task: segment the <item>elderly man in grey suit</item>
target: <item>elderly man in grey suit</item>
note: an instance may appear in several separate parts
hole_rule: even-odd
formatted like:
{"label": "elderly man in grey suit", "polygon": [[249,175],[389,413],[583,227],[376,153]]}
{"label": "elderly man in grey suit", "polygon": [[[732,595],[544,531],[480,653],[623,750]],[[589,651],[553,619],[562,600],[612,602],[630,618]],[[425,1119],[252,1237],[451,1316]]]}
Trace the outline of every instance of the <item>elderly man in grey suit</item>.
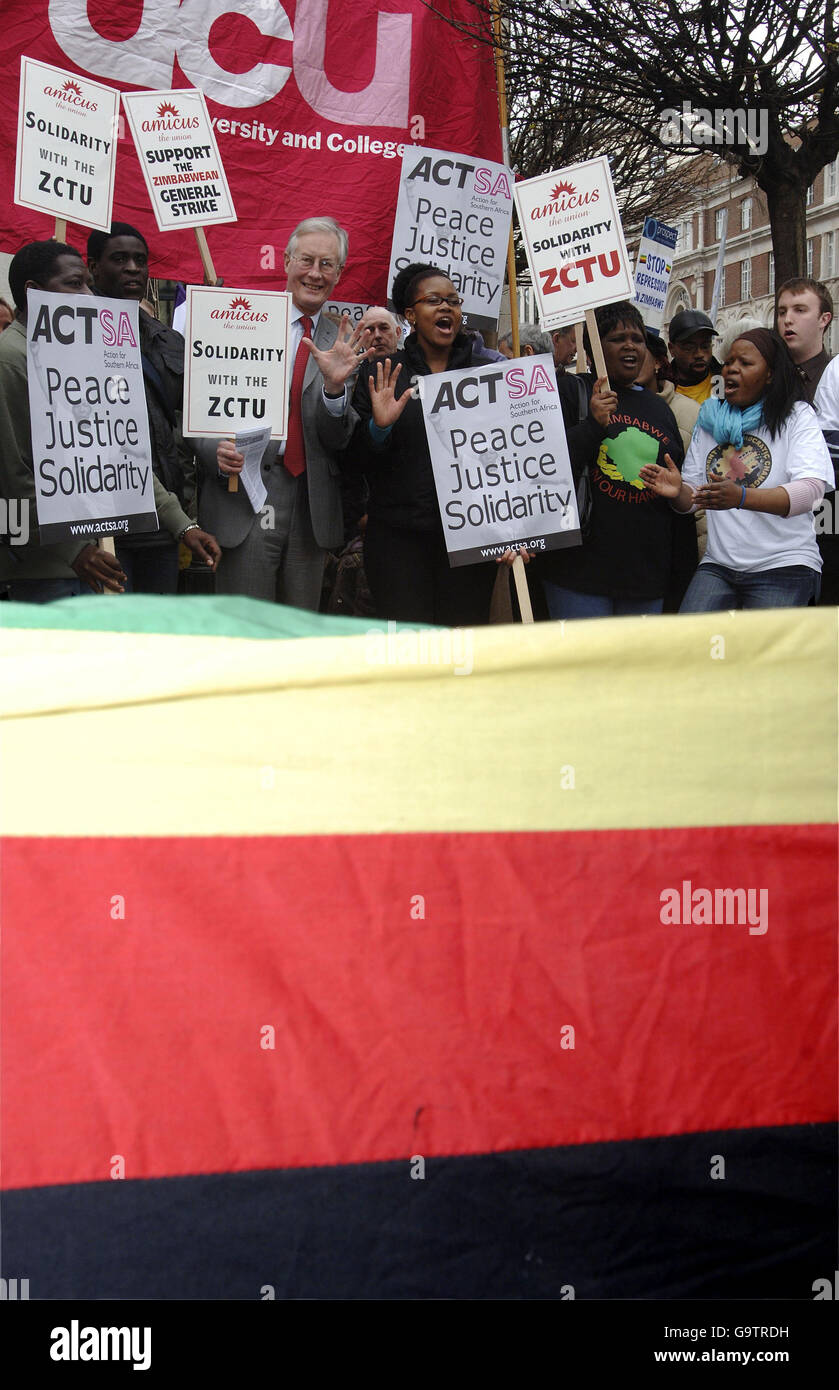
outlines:
{"label": "elderly man in grey suit", "polygon": [[347,382],[363,359],[372,354],[370,330],[337,324],[320,312],[338,280],[347,258],[348,234],[332,218],[312,218],[301,222],[292,234],[285,253],[287,288],[292,297],[290,344],[290,403],[287,440],[270,442],[260,463],[268,497],[261,514],[254,513],[245,491],[228,492],[228,478],[241,471],[243,460],[232,441],[202,441],[197,447],[204,477],[198,506],[203,527],[210,527],[224,549],[216,580],[216,593],[245,595],[314,610],[319,606],[326,551],[343,545],[343,521],[337,452],[347,444],[352,429]]}

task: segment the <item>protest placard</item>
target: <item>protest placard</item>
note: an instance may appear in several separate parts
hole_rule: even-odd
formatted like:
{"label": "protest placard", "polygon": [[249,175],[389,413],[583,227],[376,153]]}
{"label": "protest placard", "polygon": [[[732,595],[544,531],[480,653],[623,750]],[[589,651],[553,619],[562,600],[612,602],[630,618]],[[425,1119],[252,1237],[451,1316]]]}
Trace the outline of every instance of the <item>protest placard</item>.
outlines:
{"label": "protest placard", "polygon": [[374,306],[368,302],[362,301],[349,301],[329,298],[323,307],[324,312],[340,317],[347,317],[354,327],[358,325],[368,309]]}
{"label": "protest placard", "polygon": [[659,332],[663,322],[664,312],[678,230],[662,223],[652,216],[647,215],[638,249],[635,272],[635,299],[647,327]]}
{"label": "protest placard", "polygon": [[192,89],[123,93],[122,99],[159,230],[165,231],[186,226],[197,227],[236,220],[236,215],[203,92]]}
{"label": "protest placard", "polygon": [[22,206],[47,214],[62,222],[71,221],[83,226],[105,230],[111,226],[119,93],[101,84],[24,56],[21,60],[14,201]]}
{"label": "protest placard", "polygon": [[[346,318],[353,327],[357,327],[370,309],[384,308],[387,306],[363,302],[336,300],[332,299],[326,302],[323,307],[323,311],[338,318]],[[410,332],[410,326],[394,312],[394,317],[396,321],[396,330],[397,346],[401,347],[405,339]]]}
{"label": "protest placard", "polygon": [[191,286],[186,291],[184,432],[188,435],[230,436],[246,425],[270,425],[272,439],[286,438],[289,384],[287,372],[291,302],[288,292],[242,290]]}
{"label": "protest placard", "polygon": [[508,548],[524,547],[533,553],[581,543],[575,492],[552,356],[545,354],[442,373],[421,379],[421,401],[450,565],[457,566],[497,559]]}
{"label": "protest placard", "polygon": [[34,289],[28,291],[27,340],[28,386],[38,521],[42,543],[155,530],[158,524],[154,501],[148,419],[139,341],[138,306],[134,301],[82,295],[67,296]]}
{"label": "protest placard", "polygon": [[582,320],[588,310],[632,296],[633,280],[607,158],[603,156],[515,184],[514,192],[519,223],[531,273],[540,323],[546,330]]}
{"label": "protest placard", "polygon": [[472,327],[493,329],[498,321],[512,211],[512,174],[503,164],[439,150],[411,147],[403,155],[388,279],[388,290],[397,271],[414,262],[432,264],[448,275],[463,300],[463,311]]}

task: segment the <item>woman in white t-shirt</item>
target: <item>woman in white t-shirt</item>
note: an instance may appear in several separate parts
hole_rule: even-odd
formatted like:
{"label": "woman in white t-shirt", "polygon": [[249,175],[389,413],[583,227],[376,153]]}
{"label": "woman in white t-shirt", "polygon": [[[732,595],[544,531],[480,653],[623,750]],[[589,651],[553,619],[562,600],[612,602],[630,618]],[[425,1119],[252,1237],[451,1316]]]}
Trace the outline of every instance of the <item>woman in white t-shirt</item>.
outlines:
{"label": "woman in white t-shirt", "polygon": [[707,550],[682,602],[680,612],[701,612],[731,609],[805,606],[818,598],[821,566],[812,513],[833,478],[829,455],[813,409],[804,399],[802,384],[783,340],[768,329],[754,329],[741,334],[733,343],[723,368],[724,400],[709,399],[701,408],[681,474],[667,455],[667,468],[649,464],[639,472],[648,489],[669,500],[677,512],[706,509],[708,530]]}

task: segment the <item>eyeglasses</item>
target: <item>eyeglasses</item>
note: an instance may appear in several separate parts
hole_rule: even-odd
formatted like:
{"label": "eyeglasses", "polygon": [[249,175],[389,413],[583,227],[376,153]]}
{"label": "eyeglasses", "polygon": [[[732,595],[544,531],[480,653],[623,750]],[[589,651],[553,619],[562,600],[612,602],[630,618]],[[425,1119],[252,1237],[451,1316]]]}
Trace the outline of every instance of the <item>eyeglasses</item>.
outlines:
{"label": "eyeglasses", "polygon": [[293,254],[290,259],[294,261],[308,271],[317,266],[323,273],[328,275],[338,270],[338,264],[330,258],[316,258],[309,255],[298,256]]}
{"label": "eyeglasses", "polygon": [[445,304],[453,308],[461,306],[463,302],[462,298],[457,295],[446,296],[442,296],[438,294],[431,294],[429,295],[420,297],[414,301],[409,307],[413,307],[417,304],[422,303],[426,304],[431,307],[438,307]]}

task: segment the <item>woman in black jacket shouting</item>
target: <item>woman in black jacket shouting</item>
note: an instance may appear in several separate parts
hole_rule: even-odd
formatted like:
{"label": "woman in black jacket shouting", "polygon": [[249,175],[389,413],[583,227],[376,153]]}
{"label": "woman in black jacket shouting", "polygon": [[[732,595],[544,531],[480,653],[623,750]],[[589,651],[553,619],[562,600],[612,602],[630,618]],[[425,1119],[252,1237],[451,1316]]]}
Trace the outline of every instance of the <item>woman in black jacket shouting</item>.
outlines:
{"label": "woman in black jacket shouting", "polygon": [[427,375],[495,361],[476,337],[462,330],[461,299],[449,277],[432,265],[412,264],[396,274],[392,289],[392,303],[413,329],[395,357],[362,364],[352,403],[359,418],[347,458],[363,467],[370,489],[364,548],[365,571],[379,618],[457,626],[487,623],[496,567],[490,563],[450,568],[419,397]]}

